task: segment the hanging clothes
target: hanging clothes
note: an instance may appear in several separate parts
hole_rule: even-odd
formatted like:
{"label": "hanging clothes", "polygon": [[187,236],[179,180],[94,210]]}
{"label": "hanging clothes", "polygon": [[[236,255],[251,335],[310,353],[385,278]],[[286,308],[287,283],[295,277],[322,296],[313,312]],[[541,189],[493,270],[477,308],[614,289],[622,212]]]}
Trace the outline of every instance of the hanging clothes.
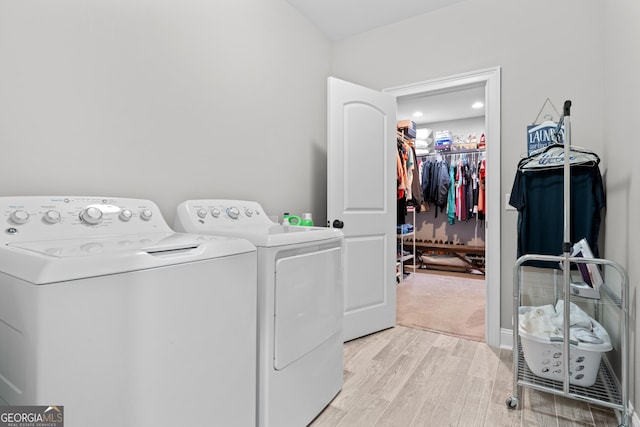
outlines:
{"label": "hanging clothes", "polygon": [[479,171],[479,183],[478,206],[478,219],[484,219],[486,215],[486,168],[486,159],[482,159],[480,162]]}
{"label": "hanging clothes", "polygon": [[448,223],[454,225],[456,217],[455,200],[455,166],[451,164],[450,169],[450,187],[448,197],[448,204],[447,209]]}
{"label": "hanging clothes", "polygon": [[407,180],[406,165],[406,154],[404,146],[401,141],[398,141],[396,154],[397,172],[397,205],[396,209],[397,217],[396,223],[399,225],[404,224],[407,212],[406,197]]}
{"label": "hanging clothes", "polygon": [[397,198],[404,197],[404,187],[405,187],[403,170],[402,161],[399,151],[396,151],[396,155],[397,177]]}
{"label": "hanging clothes", "polygon": [[411,204],[417,208],[417,212],[420,212],[421,206],[424,202],[421,186],[421,178],[420,167],[418,159],[415,152],[415,148],[413,145],[409,145],[410,153],[409,153],[412,159],[411,172],[411,181],[409,185],[410,189],[410,194]]}
{"label": "hanging clothes", "polygon": [[405,162],[405,167],[407,179],[405,191],[407,200],[411,200],[413,198],[412,193],[412,186],[414,167],[415,163],[415,159],[413,155],[412,147],[407,142],[403,142],[406,161]]}
{"label": "hanging clothes", "polygon": [[[563,251],[562,245],[564,237],[564,173],[559,156],[564,157],[564,148],[553,147],[545,151],[521,160],[515,177],[509,203],[518,210],[518,230],[517,257],[527,254],[560,255]],[[601,218],[600,212],[606,205],[603,183],[599,168],[599,158],[593,153],[588,157],[581,157],[585,152],[575,152],[571,149],[570,204],[571,219],[570,236],[571,242],[576,242],[585,237],[595,257],[599,256],[597,242],[599,234]],[[557,263],[550,263],[537,261],[529,264],[541,267],[557,267]]]}
{"label": "hanging clothes", "polygon": [[465,189],[466,205],[466,214],[468,220],[474,218],[474,213],[473,186],[473,172],[475,168],[472,163],[466,161],[465,172],[465,177],[466,185]]}

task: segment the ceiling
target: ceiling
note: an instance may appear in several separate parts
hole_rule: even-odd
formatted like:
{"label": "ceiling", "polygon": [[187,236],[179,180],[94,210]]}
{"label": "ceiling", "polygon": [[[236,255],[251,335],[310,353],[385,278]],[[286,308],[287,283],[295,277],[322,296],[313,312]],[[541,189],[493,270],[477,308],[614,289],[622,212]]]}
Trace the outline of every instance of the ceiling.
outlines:
{"label": "ceiling", "polygon": [[464,0],[286,0],[311,21],[326,35],[332,40],[335,41],[379,27],[397,22],[455,4]]}
{"label": "ceiling", "polygon": [[[472,108],[472,104],[485,101],[485,87],[485,85],[468,88],[463,88],[435,94],[398,97],[397,102],[398,106],[397,113],[398,120],[413,120],[417,125],[484,116],[485,114],[485,107],[479,108]],[[418,110],[424,114],[420,117],[414,117],[413,114]]]}
{"label": "ceiling", "polygon": [[[286,0],[314,24],[333,42],[383,26],[394,23],[458,3],[464,0]],[[484,102],[484,86],[425,96],[415,96],[398,98],[398,120],[410,119],[419,124],[431,123],[480,116],[484,115],[484,108],[472,110],[471,105],[478,100]],[[413,117],[414,111],[423,111],[423,117]]]}

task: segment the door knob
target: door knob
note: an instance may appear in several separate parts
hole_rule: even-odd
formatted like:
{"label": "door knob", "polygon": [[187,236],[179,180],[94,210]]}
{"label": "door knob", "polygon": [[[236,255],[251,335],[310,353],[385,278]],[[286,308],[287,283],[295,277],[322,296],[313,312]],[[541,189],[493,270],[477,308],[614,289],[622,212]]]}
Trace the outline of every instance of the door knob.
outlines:
{"label": "door knob", "polygon": [[344,223],[341,220],[337,219],[333,221],[333,225],[332,223],[333,228],[342,229],[344,227]]}

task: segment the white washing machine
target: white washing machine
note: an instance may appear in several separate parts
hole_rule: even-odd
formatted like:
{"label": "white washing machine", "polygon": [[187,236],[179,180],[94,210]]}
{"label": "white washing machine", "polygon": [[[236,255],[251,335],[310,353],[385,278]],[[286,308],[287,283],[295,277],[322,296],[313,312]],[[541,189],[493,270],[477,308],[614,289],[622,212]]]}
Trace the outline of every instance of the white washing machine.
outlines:
{"label": "white washing machine", "polygon": [[284,227],[272,222],[258,203],[250,201],[226,200],[190,200],[178,205],[174,229],[187,232],[240,237],[247,239],[257,246],[258,258],[258,388],[258,426],[263,427],[302,427],[310,423],[330,402],[342,388],[343,347],[342,332],[343,306],[343,293],[341,252],[343,236],[341,231],[329,228],[293,226]]}
{"label": "white washing machine", "polygon": [[67,427],[104,426],[148,427],[189,425],[254,426],[256,422],[256,303],[256,246],[242,239],[176,233],[168,227],[156,205],[149,200],[85,197],[1,197],[0,202],[0,354],[0,405],[62,405]]}

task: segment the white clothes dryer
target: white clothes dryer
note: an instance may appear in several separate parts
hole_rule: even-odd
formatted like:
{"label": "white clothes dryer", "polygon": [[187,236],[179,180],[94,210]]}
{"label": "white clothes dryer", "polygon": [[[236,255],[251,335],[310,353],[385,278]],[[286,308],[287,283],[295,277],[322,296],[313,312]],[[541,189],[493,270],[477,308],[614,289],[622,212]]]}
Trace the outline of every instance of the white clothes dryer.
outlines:
{"label": "white clothes dryer", "polygon": [[149,200],[93,197],[1,197],[0,202],[0,308],[0,405],[62,405],[67,427],[147,427],[191,425],[255,426],[256,391],[256,247],[242,239],[174,233],[165,222],[157,206]]}
{"label": "white clothes dryer", "polygon": [[331,401],[342,388],[343,350],[342,330],[343,310],[343,286],[341,257],[343,234],[339,230],[319,227],[283,226],[272,222],[257,202],[233,200],[190,200],[178,205],[174,229],[178,231],[240,237],[247,239],[257,246],[258,268],[258,426],[263,427],[302,427],[310,423]]}

